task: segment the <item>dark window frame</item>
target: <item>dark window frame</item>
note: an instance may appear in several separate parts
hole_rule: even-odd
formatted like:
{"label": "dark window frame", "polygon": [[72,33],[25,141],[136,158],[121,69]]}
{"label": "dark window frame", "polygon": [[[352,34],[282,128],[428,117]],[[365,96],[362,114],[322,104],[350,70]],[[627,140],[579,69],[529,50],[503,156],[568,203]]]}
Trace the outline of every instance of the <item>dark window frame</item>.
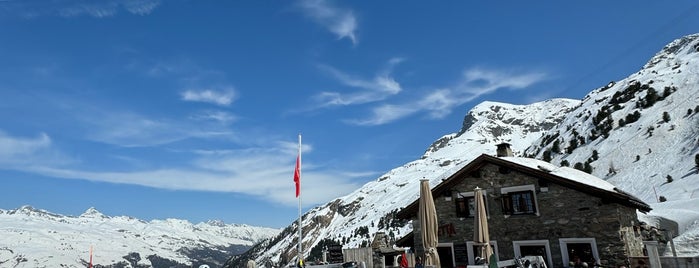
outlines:
{"label": "dark window frame", "polygon": [[[459,195],[455,199],[455,208],[456,216],[460,218],[473,218],[476,212],[475,209],[475,196],[464,196],[460,194],[456,194]],[[488,203],[486,200],[487,194],[483,193],[486,209],[486,213],[489,218],[489,212]],[[473,209],[473,212],[470,210]]]}
{"label": "dark window frame", "polygon": [[536,197],[534,191],[528,190],[522,191],[516,191],[510,192],[503,194],[502,199],[502,210],[505,215],[537,215]]}

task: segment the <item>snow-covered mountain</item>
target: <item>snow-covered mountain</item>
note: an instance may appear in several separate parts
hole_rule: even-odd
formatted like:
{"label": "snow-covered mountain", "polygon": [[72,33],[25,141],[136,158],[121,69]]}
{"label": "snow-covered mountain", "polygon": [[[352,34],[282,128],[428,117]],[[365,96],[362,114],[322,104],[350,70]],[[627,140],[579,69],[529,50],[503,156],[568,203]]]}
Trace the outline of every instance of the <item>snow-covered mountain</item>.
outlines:
{"label": "snow-covered mountain", "polygon": [[103,214],[92,207],[79,216],[65,216],[27,206],[12,210],[0,210],[0,267],[88,267],[90,246],[93,246],[93,263],[97,267],[196,267],[204,263],[218,268],[228,257],[244,252],[257,242],[276,235],[281,231],[277,229],[234,224],[225,224],[221,221],[193,224],[187,221],[174,219],[145,221],[125,216],[111,217]]}
{"label": "snow-covered mountain", "polygon": [[[382,231],[398,239],[411,231],[411,226],[392,217],[395,212],[418,198],[419,180],[425,178],[434,186],[480,154],[495,154],[496,143],[507,142],[511,144],[515,155],[544,159],[556,165],[570,165],[587,171],[614,184],[621,189],[635,195],[651,205],[654,210],[645,219],[655,216],[664,216],[680,223],[680,235],[674,239],[681,255],[699,255],[699,148],[699,34],[679,38],[667,45],[638,72],[623,80],[612,82],[591,92],[582,100],[554,99],[523,106],[491,102],[481,103],[468,112],[459,133],[446,135],[434,142],[421,158],[394,169],[347,195],[308,211],[303,217],[303,247],[308,260],[313,260],[313,248],[324,243],[329,239],[341,243],[347,249],[370,243],[373,233]],[[279,266],[294,262],[297,252],[296,221],[277,236],[264,241],[245,253],[228,261],[226,267],[241,267],[244,260],[253,259],[258,263],[271,263]]]}

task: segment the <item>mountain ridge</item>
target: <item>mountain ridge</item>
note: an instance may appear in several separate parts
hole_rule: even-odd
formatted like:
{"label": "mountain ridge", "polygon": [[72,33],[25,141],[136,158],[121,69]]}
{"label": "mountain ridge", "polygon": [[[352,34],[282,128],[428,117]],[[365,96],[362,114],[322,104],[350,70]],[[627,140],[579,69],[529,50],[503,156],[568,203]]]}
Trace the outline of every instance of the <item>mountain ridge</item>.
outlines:
{"label": "mountain ridge", "polygon": [[241,224],[226,224],[221,221],[211,221],[194,224],[185,220],[171,219],[146,221],[126,216],[108,216],[91,207],[79,216],[65,216],[26,205],[12,210],[0,210],[0,235],[3,239],[0,245],[0,267],[4,263],[12,263],[17,267],[55,267],[62,264],[71,267],[86,265],[89,258],[89,249],[94,246],[94,263],[104,267],[139,267],[162,266],[187,267],[203,264],[219,266],[232,254],[240,254],[258,242],[277,234],[281,230],[264,227],[257,227]]}

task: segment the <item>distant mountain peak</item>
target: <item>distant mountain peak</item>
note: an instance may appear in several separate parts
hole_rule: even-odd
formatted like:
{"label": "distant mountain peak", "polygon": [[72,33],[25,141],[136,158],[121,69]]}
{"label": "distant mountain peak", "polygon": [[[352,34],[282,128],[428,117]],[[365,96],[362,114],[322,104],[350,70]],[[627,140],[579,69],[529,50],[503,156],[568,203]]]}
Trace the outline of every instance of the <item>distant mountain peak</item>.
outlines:
{"label": "distant mountain peak", "polygon": [[6,211],[8,212],[6,213],[11,215],[16,214],[29,216],[33,216],[48,217],[53,218],[64,217],[61,215],[55,214],[42,209],[37,209],[30,205],[24,205],[19,208],[12,210]]}
{"label": "distant mountain peak", "polygon": [[[699,33],[695,34],[689,35],[676,39],[667,45],[646,63],[643,68],[645,69],[649,69],[656,66],[661,62],[675,59],[677,57],[681,57],[688,54],[695,53],[699,53]],[[669,64],[676,64],[675,67],[682,63],[678,62],[673,62]]]}
{"label": "distant mountain peak", "polygon": [[95,208],[94,207],[90,207],[83,213],[78,217],[83,218],[109,218],[109,217],[103,214]]}
{"label": "distant mountain peak", "polygon": [[219,220],[208,220],[206,223],[210,225],[215,226],[222,227],[226,225],[224,222],[225,221]]}

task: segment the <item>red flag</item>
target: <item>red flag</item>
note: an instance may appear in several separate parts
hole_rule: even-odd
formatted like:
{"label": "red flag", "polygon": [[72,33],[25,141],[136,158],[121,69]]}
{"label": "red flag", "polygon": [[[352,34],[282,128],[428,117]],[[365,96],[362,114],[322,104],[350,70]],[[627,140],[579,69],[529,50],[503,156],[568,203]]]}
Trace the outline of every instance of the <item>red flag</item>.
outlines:
{"label": "red flag", "polygon": [[300,172],[300,156],[297,156],[295,168],[294,173],[294,178],[296,193],[296,197],[299,197],[300,191],[300,181],[301,177]]}

